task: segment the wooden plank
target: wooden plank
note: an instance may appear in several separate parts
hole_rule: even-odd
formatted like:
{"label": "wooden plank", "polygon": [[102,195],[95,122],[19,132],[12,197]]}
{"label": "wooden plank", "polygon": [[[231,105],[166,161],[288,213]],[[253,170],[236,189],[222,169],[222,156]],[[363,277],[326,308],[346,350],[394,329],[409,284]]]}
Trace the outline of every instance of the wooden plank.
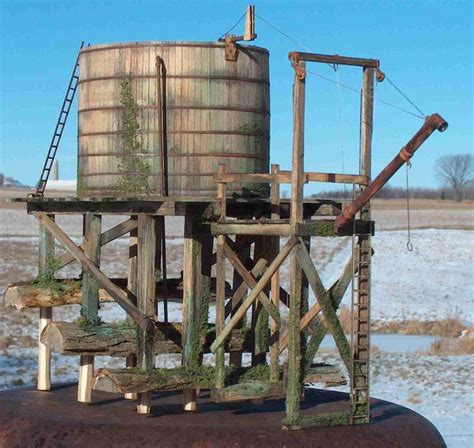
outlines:
{"label": "wooden plank", "polygon": [[283,236],[288,236],[290,233],[290,224],[263,224],[256,222],[253,224],[232,224],[210,223],[210,232],[214,235],[252,235]]}
{"label": "wooden plank", "polygon": [[[278,380],[280,375],[279,360],[279,341],[281,321],[279,325],[274,319],[270,323],[270,380],[274,381]],[[271,184],[271,200],[272,208],[271,219],[280,219],[280,184],[277,175],[280,174],[279,165],[272,164],[271,169],[272,174],[277,177]],[[271,280],[271,299],[273,304],[279,311],[280,303],[280,274],[278,270],[273,276]],[[273,237],[270,239],[270,243],[272,250],[272,257],[275,258],[279,252],[280,244],[280,237]]]}
{"label": "wooden plank", "polygon": [[[100,268],[101,230],[101,226],[102,222],[101,215],[86,213],[84,216],[84,252],[95,265]],[[83,320],[90,323],[96,323],[98,319],[99,293],[99,286],[97,282],[91,274],[85,270],[83,273],[82,302],[80,314]],[[78,401],[84,403],[90,403],[92,396],[92,384],[94,368],[94,360],[93,356],[87,355],[81,355],[80,362],[77,396]]]}
{"label": "wooden plank", "polygon": [[[46,391],[51,389],[51,352],[41,341],[40,337],[43,330],[52,320],[53,316],[52,308],[40,308],[39,315],[38,367],[37,380],[37,389],[41,391]],[[51,262],[54,258],[54,240],[53,236],[45,225],[40,222],[39,237],[38,277],[50,277],[54,276],[54,272],[52,271]],[[53,220],[55,216],[51,216],[47,218]]]}
{"label": "wooden plank", "polygon": [[[137,305],[139,310],[150,319],[155,319],[155,263],[156,241],[156,229],[154,217],[147,215],[138,215],[138,221],[137,262]],[[154,343],[154,336],[153,327],[149,326],[141,329],[141,337],[140,339],[137,363],[138,367],[145,370],[151,370],[155,366]],[[138,396],[137,412],[141,414],[149,414],[151,407],[151,393],[143,393]]]}
{"label": "wooden plank", "polygon": [[332,301],[328,295],[318,274],[309,255],[304,247],[300,244],[296,253],[298,259],[311,287],[325,318],[328,327],[334,339],[339,351],[348,371],[350,371],[351,362],[350,347],[338,318],[333,307]]}
{"label": "wooden plank", "polygon": [[326,237],[349,236],[355,233],[358,234],[374,235],[374,221],[366,220],[357,220],[349,222],[337,233],[334,230],[334,220],[316,220],[308,221],[296,224],[296,235],[301,236],[315,236]]}
{"label": "wooden plank", "polygon": [[210,396],[211,401],[218,403],[222,403],[237,402],[249,400],[276,399],[284,398],[285,393],[285,389],[282,381],[275,382],[263,381],[254,381],[250,382],[244,382],[217,389],[218,388],[211,389]]}
{"label": "wooden plank", "polygon": [[[224,249],[225,239],[224,235],[219,235],[217,238],[217,245],[216,252],[217,256],[216,261],[216,341],[222,339],[225,329],[225,262]],[[220,344],[214,348],[211,345],[211,350],[215,353],[216,373],[216,379],[215,388],[224,388],[225,374],[224,344]]]}
{"label": "wooden plank", "polygon": [[95,266],[95,265],[73,241],[66,235],[62,229],[58,226],[44,213],[35,212],[34,214],[41,223],[44,223],[45,227],[53,234],[55,238],[59,240],[64,247],[91,273],[98,282],[114,299],[135,321],[142,329],[146,329],[149,324],[149,319],[136,308],[130,301],[126,292],[117,286]]}
{"label": "wooden plank", "polygon": [[274,273],[276,272],[292,250],[297,242],[296,238],[290,238],[262,276],[258,281],[255,287],[243,302],[241,306],[218,335],[211,347],[211,351],[215,353],[218,348],[222,346],[229,335],[231,331],[244,315],[260,293],[270,280]]}
{"label": "wooden plank", "polygon": [[[135,220],[129,219],[109,229],[101,234],[100,242],[101,246],[103,246],[114,240],[119,238],[124,235],[130,232],[134,229],[136,229],[137,224]],[[69,252],[58,257],[59,266],[58,270],[63,268],[76,260]],[[79,247],[84,251],[84,245],[80,245]]]}
{"label": "wooden plank", "polygon": [[335,55],[329,55],[313,53],[303,52],[290,52],[289,57],[295,61],[303,61],[323,63],[331,64],[344,65],[379,68],[379,60],[375,59],[361,58],[350,57]]}
{"label": "wooden plank", "polygon": [[[227,239],[224,243],[224,254],[234,267],[243,279],[246,284],[251,288],[255,288],[257,284],[257,280],[245,267],[239,258],[232,250],[229,245],[227,240],[229,240],[228,237],[223,237]],[[266,294],[263,291],[256,297],[265,308],[273,319],[277,322],[280,322],[280,317],[278,309],[273,304]]]}
{"label": "wooden plank", "polygon": [[304,172],[305,182],[315,181],[313,182],[336,183],[353,184],[360,185],[368,185],[369,181],[368,177],[364,175],[345,174],[337,173],[308,172]]}

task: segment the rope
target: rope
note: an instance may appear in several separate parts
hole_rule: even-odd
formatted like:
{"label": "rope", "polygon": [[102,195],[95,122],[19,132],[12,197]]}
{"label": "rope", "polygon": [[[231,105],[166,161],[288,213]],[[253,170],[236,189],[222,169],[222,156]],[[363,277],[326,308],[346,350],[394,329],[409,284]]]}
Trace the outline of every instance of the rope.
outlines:
{"label": "rope", "polygon": [[416,105],[413,101],[409,99],[407,95],[402,92],[400,88],[398,88],[386,75],[385,78],[406,100],[423,116],[425,116],[425,115]]}
{"label": "rope", "polygon": [[[383,100],[378,99],[373,96],[369,95],[374,101],[391,107],[398,110],[406,113],[415,117],[425,120],[425,115],[419,115],[398,106]],[[306,72],[311,74],[317,77],[332,83],[336,83],[336,81],[307,69],[306,68]],[[360,90],[344,84],[340,83],[339,85],[344,88],[353,92],[360,94]]]}
{"label": "rope", "polygon": [[221,39],[231,32],[242,20],[246,15],[246,12],[244,12],[238,20],[228,31],[221,35],[219,39]]}
{"label": "rope", "polygon": [[[336,75],[337,95],[338,116],[339,120],[339,135],[340,145],[342,164],[342,173],[344,174],[346,173],[345,168],[344,139],[343,136],[343,123],[341,102],[341,98],[339,78],[339,67],[335,64],[334,69]],[[344,203],[347,203],[347,195],[346,186],[344,183],[343,187],[344,193]]]}
{"label": "rope", "polygon": [[409,171],[411,167],[411,164],[409,160],[406,163],[406,191],[407,213],[407,250],[409,251],[413,251],[413,246],[411,242],[411,234],[410,213],[409,188]]}

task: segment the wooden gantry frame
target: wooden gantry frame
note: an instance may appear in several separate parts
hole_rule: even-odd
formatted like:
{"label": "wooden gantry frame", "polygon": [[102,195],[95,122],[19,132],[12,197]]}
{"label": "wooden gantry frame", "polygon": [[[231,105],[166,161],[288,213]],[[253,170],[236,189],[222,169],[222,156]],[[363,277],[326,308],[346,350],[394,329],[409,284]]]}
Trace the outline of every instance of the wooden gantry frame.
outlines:
{"label": "wooden gantry frame", "polygon": [[[374,75],[378,69],[378,61],[292,52],[290,58],[294,71],[294,121],[292,171],[283,171],[273,164],[270,174],[239,174],[227,172],[224,164],[215,175],[218,197],[206,200],[167,197],[90,199],[29,198],[28,209],[40,222],[39,277],[52,279],[54,272],[75,260],[82,264],[82,280],[57,281],[62,288],[59,295],[32,281],[11,285],[6,294],[6,303],[17,307],[36,306],[40,307],[40,325],[38,390],[50,390],[51,349],[63,354],[80,354],[78,402],[90,403],[93,388],[125,394],[125,398],[138,399],[137,412],[150,413],[151,393],[156,390],[183,390],[183,408],[188,411],[197,410],[199,389],[211,389],[211,398],[217,402],[286,397],[286,418],[282,426],[291,429],[327,425],[368,423],[369,419],[369,359],[371,237],[373,230],[369,203],[364,206],[358,219],[353,220],[336,235],[333,218],[341,213],[340,204],[329,201],[304,200],[303,185],[310,181],[348,183],[363,188],[370,183]],[[304,172],[304,135],[306,62],[319,62],[360,66],[363,70],[360,168],[358,175]],[[341,382],[340,371],[330,366],[313,365],[313,359],[327,331],[333,336],[350,380],[350,407],[346,414],[304,416],[300,411],[305,382],[325,381],[332,384]],[[338,281],[329,288],[324,286],[310,255],[311,236],[353,236],[353,252]],[[184,215],[183,279],[167,279],[160,275],[167,268],[162,249],[165,241],[164,216]],[[109,279],[100,268],[100,247],[128,233],[130,242],[127,279]],[[234,182],[249,182],[271,184],[270,198],[228,199],[226,192],[227,185]],[[84,239],[82,245],[77,244],[54,222],[55,215],[64,213],[84,215]],[[120,325],[105,324],[98,321],[99,302],[114,300],[127,312],[128,320]],[[346,338],[336,312],[351,281],[353,285],[351,342]],[[180,297],[182,301],[182,323],[158,322],[157,303]],[[77,323],[53,322],[52,306],[81,302],[81,321]],[[94,372],[94,357],[106,354],[125,357],[127,368],[118,370],[104,369]],[[182,367],[177,369],[155,369],[155,354],[182,353]],[[106,231],[101,230],[103,214],[129,215],[129,219]],[[290,264],[289,291],[280,286],[279,269],[287,258]],[[58,259],[53,256],[56,238],[69,252]],[[291,184],[291,200],[281,199],[280,184]],[[203,367],[204,353],[215,353],[215,367]],[[208,323],[209,303],[215,297],[215,326]],[[252,368],[242,368],[243,352],[252,353]],[[309,307],[308,289],[315,293],[316,303]],[[225,273],[227,261],[233,268],[232,282]],[[280,355],[287,350],[287,364],[280,366]],[[282,326],[282,314],[288,314],[287,326]],[[288,307],[287,313],[282,313],[282,306]]]}

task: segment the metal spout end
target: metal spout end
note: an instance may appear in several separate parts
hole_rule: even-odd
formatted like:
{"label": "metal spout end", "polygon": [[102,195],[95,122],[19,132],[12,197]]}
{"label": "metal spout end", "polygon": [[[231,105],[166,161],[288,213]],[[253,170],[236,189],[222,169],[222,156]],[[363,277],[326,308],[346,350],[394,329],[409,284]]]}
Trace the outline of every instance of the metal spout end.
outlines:
{"label": "metal spout end", "polygon": [[428,117],[429,120],[432,121],[436,128],[439,132],[444,132],[448,127],[448,122],[437,113],[435,113]]}

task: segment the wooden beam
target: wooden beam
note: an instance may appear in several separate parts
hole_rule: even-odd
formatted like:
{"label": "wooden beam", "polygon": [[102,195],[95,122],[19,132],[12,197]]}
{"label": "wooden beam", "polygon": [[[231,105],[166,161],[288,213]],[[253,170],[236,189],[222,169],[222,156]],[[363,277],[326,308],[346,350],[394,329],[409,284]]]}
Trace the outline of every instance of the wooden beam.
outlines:
{"label": "wooden beam", "polygon": [[65,234],[63,230],[52,221],[46,214],[34,211],[34,215],[61,243],[66,249],[72,255],[91,273],[98,282],[114,299],[134,320],[142,329],[146,329],[151,321],[146,316],[137,309],[129,299],[127,293],[117,286],[104,274],[96,266],[72,240]]}
{"label": "wooden beam", "polygon": [[210,394],[211,401],[218,403],[239,402],[249,400],[276,399],[284,398],[285,392],[283,381],[274,382],[266,381],[253,381],[251,382],[244,382],[232,385],[219,389],[211,389]]}
{"label": "wooden beam", "polygon": [[211,347],[212,352],[216,353],[217,349],[222,346],[229,335],[231,331],[244,315],[260,293],[270,280],[274,273],[278,270],[280,266],[290,253],[297,242],[296,238],[290,238],[262,276],[258,281],[256,286],[242,303],[240,307],[227,324],[218,335]]}
{"label": "wooden beam", "polygon": [[379,68],[379,60],[375,59],[361,58],[350,57],[335,55],[329,55],[313,53],[303,52],[290,52],[288,57],[296,62],[301,61],[314,62],[331,64],[355,66],[366,67]]}
{"label": "wooden beam", "polygon": [[[54,238],[45,225],[40,222],[38,273],[38,277],[54,277],[54,273],[52,270],[51,263],[54,258]],[[38,346],[38,362],[37,385],[37,389],[41,391],[46,391],[51,389],[51,352],[39,339]],[[52,308],[40,308],[39,315],[39,338],[44,328],[52,321],[53,315]],[[55,216],[51,216],[47,219],[53,220]]]}
{"label": "wooden beam", "polygon": [[[101,232],[101,226],[102,222],[101,215],[86,213],[84,216],[84,250],[90,260],[100,267]],[[99,294],[99,285],[92,275],[84,269],[83,276],[81,318],[89,322],[97,322],[98,318]],[[83,403],[90,403],[92,396],[92,384],[94,369],[94,360],[93,356],[87,355],[81,355],[80,360],[77,400]]]}
{"label": "wooden beam", "polygon": [[210,230],[213,235],[241,235],[286,236],[290,234],[290,224],[262,224],[257,221],[251,225],[250,223],[244,224],[237,223],[233,224],[225,223],[210,223]]}

